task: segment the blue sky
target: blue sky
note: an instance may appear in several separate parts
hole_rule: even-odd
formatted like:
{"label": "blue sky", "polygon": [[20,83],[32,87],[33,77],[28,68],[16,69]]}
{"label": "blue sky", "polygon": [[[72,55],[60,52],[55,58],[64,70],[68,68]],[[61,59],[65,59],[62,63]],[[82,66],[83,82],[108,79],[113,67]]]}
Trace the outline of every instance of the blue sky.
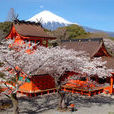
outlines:
{"label": "blue sky", "polygon": [[86,26],[97,29],[99,29],[107,31],[113,31],[114,33],[114,0],[0,0],[0,22],[6,21],[8,13],[10,9],[10,8],[14,8],[16,13],[20,14],[19,15],[19,19],[24,20],[26,20],[38,13],[44,10],[48,10],[60,16],[61,16],[69,21],[77,23],[81,25]]}

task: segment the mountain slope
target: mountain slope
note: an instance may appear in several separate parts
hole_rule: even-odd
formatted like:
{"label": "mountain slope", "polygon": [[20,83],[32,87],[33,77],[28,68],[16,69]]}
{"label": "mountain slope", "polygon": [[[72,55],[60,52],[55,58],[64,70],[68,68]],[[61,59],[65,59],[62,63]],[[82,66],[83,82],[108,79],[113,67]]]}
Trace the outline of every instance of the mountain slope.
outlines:
{"label": "mountain slope", "polygon": [[63,18],[56,15],[49,11],[45,10],[46,11],[43,11],[38,14],[37,14],[31,18],[26,21],[29,21],[36,22],[40,21],[42,23],[43,27],[48,28],[46,29],[54,30],[59,27],[62,27],[67,26],[71,24],[73,24],[73,23],[68,21]]}
{"label": "mountain slope", "polygon": [[[49,30],[54,30],[58,28],[58,27],[62,27],[67,26],[72,24],[76,24],[79,25],[77,23],[73,23],[69,21],[68,21],[61,17],[56,15],[53,13],[49,11],[45,10],[35,15],[31,18],[26,21],[36,22],[40,21],[44,28],[48,29]],[[114,32],[109,32],[101,30],[90,28],[91,27],[81,26],[86,30],[84,31],[93,33],[98,32],[104,32],[108,34],[110,36],[114,37]]]}
{"label": "mountain slope", "polygon": [[110,32],[101,30],[90,28],[91,27],[82,26],[85,30],[87,32],[95,33],[99,32],[103,33],[101,32],[106,33],[110,36],[113,37],[114,37],[114,32]]}

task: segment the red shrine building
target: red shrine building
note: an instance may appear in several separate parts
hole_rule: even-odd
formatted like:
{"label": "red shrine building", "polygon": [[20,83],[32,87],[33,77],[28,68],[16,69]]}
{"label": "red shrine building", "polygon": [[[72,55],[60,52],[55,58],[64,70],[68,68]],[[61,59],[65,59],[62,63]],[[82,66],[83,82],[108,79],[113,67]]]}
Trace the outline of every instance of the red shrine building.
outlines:
{"label": "red shrine building", "polygon": [[[6,39],[14,39],[14,44],[12,45],[19,45],[19,46],[23,45],[23,41],[24,43],[28,42],[30,43],[32,42],[37,43],[42,46],[48,47],[48,42],[49,40],[53,40],[57,38],[52,36],[51,36],[46,33],[45,30],[40,23],[29,22],[16,20],[12,25],[11,29],[9,33],[6,37]],[[25,83],[21,86],[20,87],[18,91],[20,93],[24,94],[28,96],[32,96],[37,94],[40,93],[42,94],[42,91],[46,92],[55,91],[55,84],[54,79],[45,72],[43,71],[39,71],[41,72],[36,75],[38,76],[32,76],[32,77],[27,79]],[[25,77],[23,73],[21,77],[19,77],[19,81],[23,81]]]}
{"label": "red shrine building", "polygon": [[16,20],[12,25],[10,32],[6,37],[6,39],[15,39],[15,44],[17,44],[22,45],[23,41],[26,42],[32,42],[39,43],[39,45],[42,45],[48,47],[48,42],[49,40],[53,40],[57,38],[52,36],[51,36],[46,33],[45,30],[40,23],[29,22]]}
{"label": "red shrine building", "polygon": [[[111,72],[112,76],[110,77],[107,76],[107,78],[100,78],[97,76],[92,76],[89,78],[93,81],[92,83],[88,81],[89,80],[85,78],[87,77],[83,77],[82,79],[78,80],[71,80],[64,86],[63,87],[64,91],[75,92],[85,95],[89,95],[89,96],[104,92],[104,93],[108,93],[112,94],[114,91],[114,86],[113,88],[114,82],[114,72]],[[103,61],[107,61],[107,65],[106,63],[107,68],[112,69],[114,69],[114,57],[109,54],[105,46],[102,38],[90,38],[88,39],[83,39],[67,40],[62,40],[61,42],[61,46],[62,48],[71,49],[78,51],[84,51],[88,53],[90,57],[90,58],[101,57]]]}
{"label": "red shrine building", "polygon": [[[23,41],[26,42],[33,42],[37,43],[38,41],[39,45],[42,45],[48,47],[48,41],[56,39],[56,38],[47,34],[44,29],[41,25],[40,23],[27,22],[23,21],[15,21],[12,25],[10,33],[6,36],[6,39],[15,39],[15,44],[13,44],[23,45]],[[69,49],[73,49],[77,51],[82,51],[80,50],[87,52],[91,58],[96,57],[102,57],[105,62],[106,59],[107,63],[107,67],[110,68],[114,69],[114,57],[113,57],[110,55],[105,47],[103,40],[104,39],[99,38],[96,38],[92,39],[83,39],[69,40],[65,40],[61,41],[61,45],[59,45],[63,48]],[[71,80],[65,85],[64,85],[62,89],[65,91],[68,91],[74,93],[79,93],[83,95],[89,95],[89,96],[108,91],[111,95],[114,91],[113,87],[114,73],[112,73],[112,77],[108,77],[105,79],[101,79],[96,76],[90,77],[97,83],[108,83],[108,85],[104,85],[99,87],[96,87],[94,83],[92,83],[89,86],[88,83],[88,82],[86,78],[79,80]],[[56,91],[54,79],[50,76],[44,71],[42,71],[38,73],[37,76],[33,76],[30,78],[28,78],[26,82],[19,88],[18,92],[25,95],[30,96],[36,96],[40,94],[41,95],[45,93],[55,92]],[[61,80],[65,80],[63,79],[73,75],[80,75],[74,72],[66,72],[62,78]],[[19,81],[24,81],[22,80],[26,77],[23,76],[19,78]],[[91,87],[89,88],[87,88],[87,86]]]}

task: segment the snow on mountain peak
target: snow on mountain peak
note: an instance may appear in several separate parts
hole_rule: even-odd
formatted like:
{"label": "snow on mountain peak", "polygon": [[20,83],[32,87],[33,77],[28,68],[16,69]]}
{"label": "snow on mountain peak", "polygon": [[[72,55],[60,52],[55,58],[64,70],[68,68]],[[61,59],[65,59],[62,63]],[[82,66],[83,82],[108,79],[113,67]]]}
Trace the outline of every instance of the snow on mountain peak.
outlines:
{"label": "snow on mountain peak", "polygon": [[48,23],[48,22],[52,23],[55,22],[60,23],[64,23],[65,25],[72,24],[74,24],[70,22],[61,17],[58,16],[51,12],[47,10],[45,10],[43,11],[38,14],[37,14],[31,18],[27,20],[30,21],[36,22],[41,21],[42,24]]}

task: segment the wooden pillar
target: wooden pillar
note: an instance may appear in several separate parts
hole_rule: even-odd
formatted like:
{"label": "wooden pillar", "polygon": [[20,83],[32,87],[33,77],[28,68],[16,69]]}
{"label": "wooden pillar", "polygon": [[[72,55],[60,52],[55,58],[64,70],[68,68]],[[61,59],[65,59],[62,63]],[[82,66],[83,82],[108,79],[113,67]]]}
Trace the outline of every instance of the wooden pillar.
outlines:
{"label": "wooden pillar", "polygon": [[47,94],[49,94],[49,90],[48,89]]}
{"label": "wooden pillar", "polygon": [[34,41],[35,43],[34,49],[38,48],[37,47],[36,44],[36,40]]}
{"label": "wooden pillar", "polygon": [[40,45],[44,45],[42,43],[42,40],[40,40]]}
{"label": "wooden pillar", "polygon": [[26,94],[27,98],[29,96],[27,92]]}
{"label": "wooden pillar", "polygon": [[34,95],[36,98],[36,93],[34,91]]}
{"label": "wooden pillar", "polygon": [[31,46],[30,41],[29,39],[29,48]]}
{"label": "wooden pillar", "polygon": [[64,88],[64,91],[66,91],[66,88]]}
{"label": "wooden pillar", "polygon": [[30,97],[32,97],[32,93],[30,93]]}
{"label": "wooden pillar", "polygon": [[90,77],[88,76],[86,76],[86,80],[87,82],[90,81]]}
{"label": "wooden pillar", "polygon": [[74,89],[72,89],[72,95],[74,93]]}
{"label": "wooden pillar", "polygon": [[41,93],[41,97],[43,95],[42,91]]}
{"label": "wooden pillar", "polygon": [[98,94],[102,93],[100,92],[102,91],[98,90]]}
{"label": "wooden pillar", "polygon": [[90,90],[88,95],[90,98],[91,94],[91,93]]}
{"label": "wooden pillar", "polygon": [[55,89],[54,88],[53,93],[55,93]]}
{"label": "wooden pillar", "polygon": [[21,90],[21,95],[23,95],[23,92]]}
{"label": "wooden pillar", "polygon": [[81,95],[83,95],[83,91],[81,89]]}
{"label": "wooden pillar", "polygon": [[111,76],[110,81],[110,88],[111,86],[110,90],[110,94],[112,94],[113,90],[113,76]]}

